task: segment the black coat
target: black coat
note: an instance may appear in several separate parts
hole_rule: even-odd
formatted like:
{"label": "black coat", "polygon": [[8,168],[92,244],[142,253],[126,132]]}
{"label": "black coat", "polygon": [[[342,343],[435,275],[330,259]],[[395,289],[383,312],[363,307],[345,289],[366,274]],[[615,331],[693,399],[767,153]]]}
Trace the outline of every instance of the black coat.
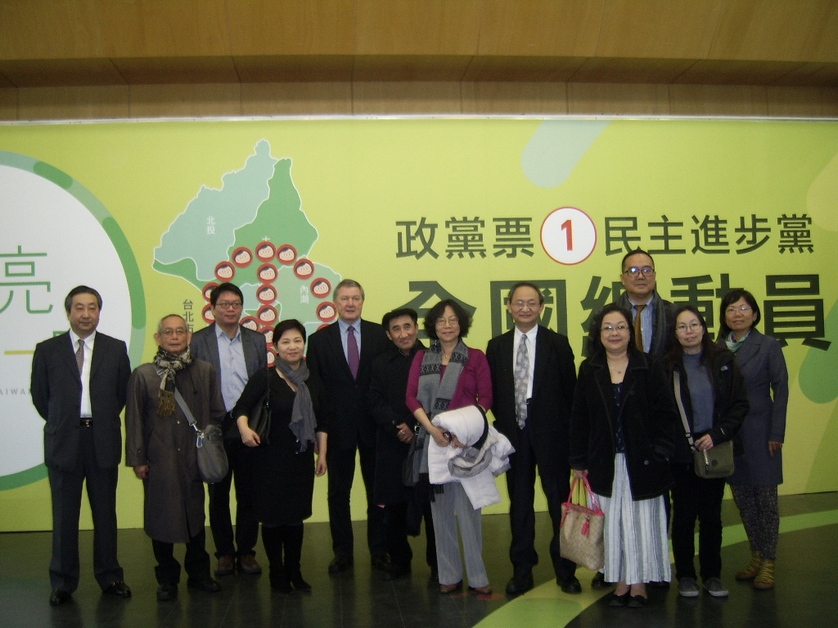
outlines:
{"label": "black coat", "polygon": [[[629,347],[629,362],[622,385],[622,403],[619,412],[622,418],[629,482],[634,500],[650,499],[663,494],[673,483],[669,460],[674,454],[674,436],[678,414],[668,377],[662,362]],[[613,387],[604,353],[600,352],[583,362],[580,368],[571,419],[570,436],[570,464],[573,469],[586,470],[593,492],[610,497],[614,478],[615,432],[619,417],[613,395]]]}
{"label": "black coat", "polygon": [[[735,455],[741,454],[743,450],[738,434],[748,411],[749,405],[743,377],[736,363],[732,352],[723,349],[713,355],[708,365],[714,389],[713,427],[710,431],[692,432],[693,421],[693,412],[687,378],[681,361],[673,366],[680,374],[680,394],[685,413],[692,433],[693,441],[709,433],[715,445],[732,439]],[[681,463],[693,463],[693,456],[679,415],[677,432],[675,461]]]}
{"label": "black coat", "polygon": [[[573,352],[567,338],[540,325],[536,337],[532,395],[528,409],[527,427],[550,454],[551,463],[568,468],[568,446],[570,418],[577,378]],[[486,352],[492,376],[494,426],[509,439],[512,445],[517,448],[519,431],[516,418],[514,382],[514,329],[489,341]]]}
{"label": "black coat", "polygon": [[[301,453],[290,425],[293,406],[296,394],[274,369],[262,369],[251,376],[239,400],[233,410],[233,417],[248,415],[269,385],[270,395],[271,422],[268,441],[253,450],[254,512],[260,522],[272,525],[295,524],[311,517],[315,474],[314,443],[309,443],[305,451]],[[323,386],[316,374],[310,373],[307,384],[316,418],[320,409],[323,396]],[[319,424],[316,431],[322,431]]]}
{"label": "black coat", "polygon": [[374,359],[391,345],[382,326],[361,319],[361,339],[359,367],[357,379],[353,379],[342,345],[338,321],[310,335],[308,343],[307,363],[311,372],[317,375],[324,385],[326,396],[318,421],[325,424],[329,433],[329,451],[344,451],[353,449],[359,444],[368,448],[374,448],[376,430],[375,423],[369,411],[367,398]]}
{"label": "black coat", "polygon": [[372,374],[369,392],[369,405],[370,411],[377,425],[376,442],[376,460],[374,490],[374,501],[378,504],[395,504],[407,501],[410,492],[403,485],[401,476],[402,466],[410,447],[398,439],[398,425],[406,423],[412,430],[416,424],[416,419],[407,407],[405,401],[408,376],[415,353],[425,346],[418,342],[407,356],[401,353],[394,345],[386,352],[378,356],[372,365]]}

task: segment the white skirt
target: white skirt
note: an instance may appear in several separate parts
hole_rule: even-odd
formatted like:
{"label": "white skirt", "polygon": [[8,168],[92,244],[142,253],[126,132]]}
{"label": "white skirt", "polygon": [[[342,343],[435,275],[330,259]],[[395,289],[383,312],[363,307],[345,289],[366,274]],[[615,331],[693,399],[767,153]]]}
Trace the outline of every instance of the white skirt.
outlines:
{"label": "white skirt", "polygon": [[604,576],[607,582],[624,582],[630,585],[655,581],[671,581],[671,575],[664,501],[662,496],[647,500],[633,501],[624,454],[615,454],[615,471],[611,498],[598,495],[600,506],[605,514],[604,548],[605,552]]}

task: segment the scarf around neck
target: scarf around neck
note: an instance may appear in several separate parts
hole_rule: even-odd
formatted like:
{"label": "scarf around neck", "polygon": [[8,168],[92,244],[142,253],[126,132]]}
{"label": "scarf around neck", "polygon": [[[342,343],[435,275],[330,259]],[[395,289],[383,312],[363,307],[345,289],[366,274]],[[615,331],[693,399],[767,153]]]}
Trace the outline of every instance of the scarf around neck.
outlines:
{"label": "scarf around neck", "polygon": [[[157,411],[160,416],[171,417],[174,413],[176,404],[174,394],[176,372],[184,369],[193,362],[189,346],[183,353],[177,354],[169,352],[160,347],[153,360],[157,374],[162,377],[158,397],[158,406]],[[167,383],[171,381],[171,391]]]}
{"label": "scarf around neck", "polygon": [[458,380],[468,361],[468,350],[461,338],[453,351],[443,375],[442,350],[440,341],[435,339],[431,346],[424,354],[420,370],[417,397],[431,420],[436,414],[447,410],[455,392]]}
{"label": "scarf around neck", "polygon": [[284,377],[297,388],[292,408],[290,427],[300,446],[300,452],[305,452],[309,443],[314,443],[316,421],[309,389],[305,383],[309,376],[309,370],[306,363],[303,359],[298,369],[294,370],[286,363],[281,360],[277,359],[275,365],[276,369],[282,373]]}

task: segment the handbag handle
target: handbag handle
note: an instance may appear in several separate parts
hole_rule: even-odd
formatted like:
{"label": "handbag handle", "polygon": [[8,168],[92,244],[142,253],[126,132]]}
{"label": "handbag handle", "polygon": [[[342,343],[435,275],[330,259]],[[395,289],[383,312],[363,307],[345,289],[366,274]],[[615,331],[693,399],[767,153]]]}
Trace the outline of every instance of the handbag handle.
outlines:
{"label": "handbag handle", "polygon": [[[588,479],[585,475],[582,479],[585,487],[588,503],[586,506],[598,514],[603,512],[600,508],[594,492],[592,491]],[[573,500],[574,493],[579,479],[574,476],[571,483],[569,495],[566,503],[574,503]]]}

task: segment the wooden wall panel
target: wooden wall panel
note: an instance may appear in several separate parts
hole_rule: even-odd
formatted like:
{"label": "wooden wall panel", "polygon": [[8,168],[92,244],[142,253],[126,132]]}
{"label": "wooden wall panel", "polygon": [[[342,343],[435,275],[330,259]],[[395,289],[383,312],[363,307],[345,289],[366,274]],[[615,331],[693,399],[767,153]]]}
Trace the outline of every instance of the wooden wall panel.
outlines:
{"label": "wooden wall panel", "polygon": [[91,59],[56,59],[34,60],[14,60],[0,61],[0,73],[15,87],[34,87],[96,85],[124,85],[125,81],[111,61],[103,58]]}
{"label": "wooden wall panel", "polygon": [[481,0],[389,0],[385,3],[375,0],[356,0],[357,20],[355,53],[361,55],[472,55],[478,50]]}
{"label": "wooden wall panel", "polygon": [[479,56],[552,56],[583,57],[595,54],[602,15],[602,2],[579,2],[575,0],[529,0],[518,2],[494,2],[490,0],[483,4],[480,28]]}
{"label": "wooden wall panel", "polygon": [[139,118],[241,116],[241,84],[184,85],[164,85],[130,86],[130,117]]}
{"label": "wooden wall panel", "polygon": [[109,57],[166,57],[229,55],[230,51],[225,0],[133,0],[129,2],[106,0],[98,0],[98,9],[101,19],[105,55]]}
{"label": "wooden wall panel", "polygon": [[462,113],[474,115],[525,115],[529,114],[540,115],[562,115],[568,113],[567,98],[567,85],[563,83],[523,82],[480,82],[476,83],[463,83],[462,98]]}
{"label": "wooden wall panel", "polygon": [[767,91],[768,109],[769,115],[773,117],[838,117],[838,89],[808,88],[768,87]]}
{"label": "wooden wall panel", "polygon": [[760,117],[768,115],[767,88],[759,86],[685,85],[672,85],[668,87],[670,98],[670,114],[675,115],[706,116],[756,116]]}
{"label": "wooden wall panel", "polygon": [[671,83],[688,70],[694,62],[693,60],[670,59],[589,58],[573,75],[571,81],[579,82],[626,83],[630,82],[643,83]]}
{"label": "wooden wall panel", "polygon": [[127,84],[134,85],[191,83],[232,83],[240,81],[232,59],[228,56],[220,57],[189,57],[181,60],[169,57],[114,59],[112,63]]}
{"label": "wooden wall panel", "polygon": [[19,89],[18,112],[17,116],[19,120],[65,120],[116,119],[132,117],[128,104],[128,86],[96,86],[94,87],[51,87]]}
{"label": "wooden wall panel", "polygon": [[349,82],[326,83],[305,82],[301,83],[285,83],[267,83],[243,85],[241,94],[242,102],[241,111],[244,116],[348,115],[352,114],[352,86]]}
{"label": "wooden wall panel", "polygon": [[583,115],[666,115],[670,112],[667,86],[651,84],[613,84],[591,83],[569,83],[568,88],[568,113]]}
{"label": "wooden wall panel", "polygon": [[98,0],[67,0],[59,2],[54,0],[2,0],[0,4],[0,59],[45,59],[68,58],[75,59],[102,56],[104,51],[99,28]]}
{"label": "wooden wall panel", "polygon": [[6,121],[18,119],[18,104],[19,90],[10,88],[0,88],[0,121],[6,120]]}
{"label": "wooden wall panel", "polygon": [[353,85],[353,114],[360,115],[439,114],[462,114],[461,95],[461,84],[448,82],[434,83],[359,82]]}

